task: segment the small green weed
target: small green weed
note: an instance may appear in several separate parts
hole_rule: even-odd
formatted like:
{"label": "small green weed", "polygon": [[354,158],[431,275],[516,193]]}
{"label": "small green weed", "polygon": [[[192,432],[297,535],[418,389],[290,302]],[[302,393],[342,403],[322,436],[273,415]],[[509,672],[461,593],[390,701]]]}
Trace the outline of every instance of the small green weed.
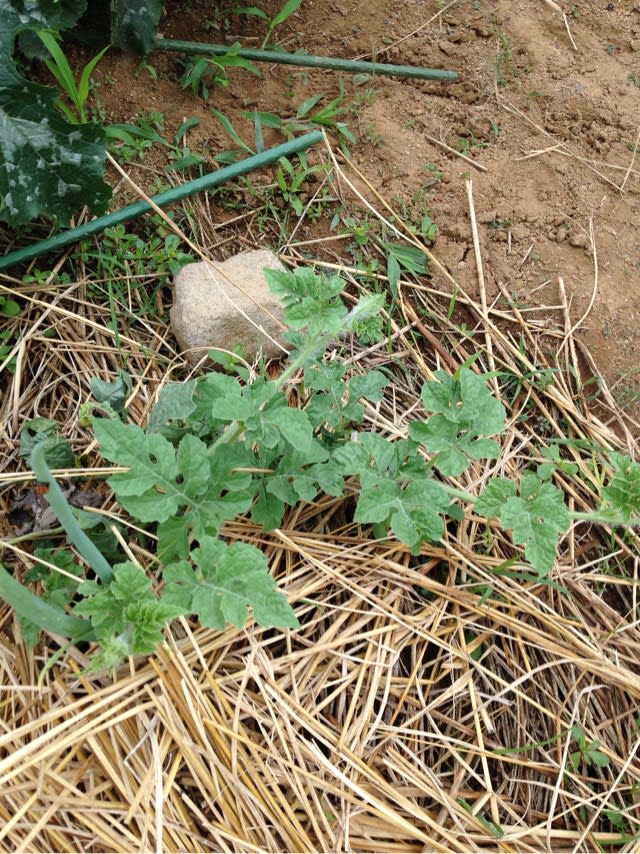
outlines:
{"label": "small green weed", "polygon": [[267,31],[261,46],[263,50],[270,41],[274,31],[277,27],[284,23],[299,9],[304,0],[288,0],[276,15],[271,20],[268,25]]}
{"label": "small green weed", "polygon": [[40,31],[38,35],[52,58],[45,58],[44,63],[57,82],[63,92],[71,103],[71,107],[61,99],[57,101],[57,106],[71,124],[86,124],[90,119],[86,104],[90,93],[90,83],[91,75],[100,60],[109,48],[105,46],[83,69],[77,84],[68,61],[58,41],[51,32]]}
{"label": "small green weed", "polygon": [[509,78],[515,77],[515,67],[511,43],[507,35],[501,30],[496,30],[497,48],[495,63],[495,73],[497,84],[502,86],[507,84]]}
{"label": "small green weed", "polygon": [[180,82],[184,88],[191,88],[194,95],[200,95],[207,101],[211,88],[215,86],[225,87],[229,86],[228,68],[242,68],[259,77],[260,73],[255,63],[237,54],[241,48],[240,43],[235,43],[226,54],[219,56],[201,56],[188,58],[185,63],[185,69]]}
{"label": "small green weed", "polygon": [[570,764],[574,771],[578,771],[583,767],[608,767],[609,763],[609,757],[600,750],[601,743],[597,740],[591,742],[587,742],[584,729],[578,725],[572,727],[571,735],[577,746],[577,749],[571,752],[569,758]]}
{"label": "small green weed", "polygon": [[477,139],[472,131],[465,131],[464,134],[461,134],[455,147],[461,153],[468,157],[473,149],[480,149],[487,148],[488,144],[480,141]]}
{"label": "small green weed", "polygon": [[206,162],[206,157],[201,153],[193,151],[186,143],[188,131],[199,125],[199,118],[191,117],[183,122],[172,140],[163,135],[164,127],[164,115],[157,111],[152,111],[137,118],[135,124],[113,124],[105,129],[111,153],[122,161],[144,160],[146,152],[154,146],[161,146],[167,149],[169,162],[167,169],[178,171],[202,167]]}

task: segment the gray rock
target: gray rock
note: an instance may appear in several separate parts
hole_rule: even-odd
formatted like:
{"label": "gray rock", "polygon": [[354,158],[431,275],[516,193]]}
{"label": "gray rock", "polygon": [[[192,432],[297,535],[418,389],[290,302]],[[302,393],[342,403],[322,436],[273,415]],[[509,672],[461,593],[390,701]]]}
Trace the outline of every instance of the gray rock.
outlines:
{"label": "gray rock", "polygon": [[174,279],[174,304],[170,311],[171,328],[185,357],[192,363],[198,362],[209,348],[231,350],[238,344],[243,344],[248,357],[252,358],[261,350],[269,358],[282,356],[287,352],[283,338],[284,324],[282,303],[269,290],[263,272],[264,268],[286,270],[272,252],[262,249],[241,253],[221,263],[196,262],[183,267]]}

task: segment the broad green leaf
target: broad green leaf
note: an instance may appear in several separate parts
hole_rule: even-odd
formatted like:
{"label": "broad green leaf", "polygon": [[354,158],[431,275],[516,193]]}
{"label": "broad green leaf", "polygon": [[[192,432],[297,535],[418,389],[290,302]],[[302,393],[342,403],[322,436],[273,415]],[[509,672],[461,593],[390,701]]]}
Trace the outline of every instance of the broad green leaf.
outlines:
{"label": "broad green leaf", "polygon": [[371,479],[376,482],[385,478],[393,479],[399,472],[401,443],[391,443],[384,437],[374,433],[362,433],[357,436],[357,440],[348,442],[334,452],[333,457],[336,463],[340,465],[345,475],[355,474],[360,477],[361,483]]}
{"label": "broad green leaf", "polygon": [[192,531],[197,539],[206,534],[215,534],[224,520],[232,518],[250,507],[253,495],[248,489],[251,483],[251,473],[233,470],[242,466],[250,467],[255,461],[240,444],[230,448],[219,448],[216,454],[209,453],[206,444],[189,433],[181,441],[177,450],[163,437],[157,434],[147,435],[135,425],[125,425],[115,421],[98,421],[94,426],[103,456],[113,462],[130,467],[128,472],[115,475],[109,481],[124,508],[142,522],[159,522],[164,524],[159,549],[164,552],[168,547],[166,536],[169,530],[174,537],[178,535],[181,526],[168,526],[169,519],[178,516],[181,520],[183,541]]}
{"label": "broad green leaf", "polygon": [[270,290],[276,295],[280,297],[283,303],[286,324],[295,330],[306,329],[311,336],[321,333],[329,335],[337,334],[342,328],[342,323],[347,314],[347,310],[339,297],[344,287],[344,281],[338,275],[328,276],[317,274],[311,267],[300,267],[293,271],[263,270]]}
{"label": "broad green leaf", "polygon": [[389,527],[398,538],[413,550],[417,550],[424,541],[439,541],[444,533],[444,522],[440,514],[446,511],[450,503],[449,497],[437,482],[429,479],[417,480],[406,486],[387,479],[375,481],[362,488],[354,518],[356,522],[383,523]]}
{"label": "broad green leaf", "polygon": [[58,97],[56,90],[30,82],[17,73],[9,52],[0,52],[0,218],[13,226],[23,224],[40,215],[45,215],[66,223],[75,212],[86,204],[96,215],[106,211],[111,195],[111,188],[104,182],[105,134],[99,125],[71,125],[64,120],[54,105]]}
{"label": "broad green leaf", "polygon": [[453,377],[441,372],[436,373],[436,380],[425,384],[422,391],[422,399],[425,407],[436,412],[426,421],[416,421],[409,425],[409,434],[412,439],[421,443],[431,452],[437,454],[433,462],[445,476],[458,476],[467,469],[469,459],[481,459],[498,457],[500,450],[498,443],[493,440],[478,437],[491,435],[501,431],[504,427],[506,413],[504,407],[489,391],[484,377],[476,374],[467,368],[461,368]]}
{"label": "broad green leaf", "polygon": [[196,379],[182,383],[171,383],[163,387],[158,400],[150,413],[146,429],[146,433],[159,433],[172,441],[183,435],[191,416],[197,408],[197,403],[194,397],[198,384]]}
{"label": "broad green leaf", "polygon": [[553,567],[559,538],[569,527],[570,519],[568,511],[565,505],[563,493],[551,483],[542,481],[534,474],[526,474],[522,479],[520,495],[508,498],[500,512],[500,521],[504,528],[511,529],[514,542],[524,545],[526,558],[538,571],[541,576],[547,575]]}
{"label": "broad green leaf", "polygon": [[267,410],[265,414],[266,423],[272,422],[280,431],[286,440],[296,449],[303,453],[311,447],[313,432],[311,423],[308,416],[304,411],[284,405],[271,411]]}
{"label": "broad green leaf", "polygon": [[84,12],[87,4],[84,0],[41,0],[26,2],[22,0],[0,0],[0,55],[11,56],[16,33],[20,36],[20,47],[29,58],[43,55],[40,49],[43,46],[33,31],[45,29],[60,31],[74,25]]}
{"label": "broad green leaf", "polygon": [[254,407],[250,395],[238,394],[240,395],[230,395],[216,401],[215,406],[215,413],[217,417],[226,422],[240,421],[244,421],[252,415],[254,411]]}
{"label": "broad green leaf", "polygon": [[385,375],[381,371],[373,370],[363,374],[358,374],[351,377],[348,384],[349,394],[350,398],[358,399],[363,398],[370,401],[379,401],[383,399],[384,391],[388,381]]}
{"label": "broad green leaf", "polygon": [[251,510],[251,517],[252,521],[263,526],[268,531],[273,530],[281,525],[286,507],[285,502],[280,498],[267,490],[265,480],[258,485],[257,500]]}
{"label": "broad green leaf", "polygon": [[640,515],[640,465],[623,454],[611,452],[610,456],[615,469],[614,476],[608,485],[602,488],[601,493],[605,503],[604,512],[611,515],[616,524],[628,524]]}
{"label": "broad green leaf", "polygon": [[511,498],[516,495],[517,488],[515,482],[506,478],[495,478],[490,480],[482,494],[475,504],[474,508],[476,513],[489,518],[499,516],[505,503]]}
{"label": "broad green leaf", "polygon": [[117,47],[144,55],[153,49],[163,8],[165,4],[164,0],[111,0],[111,17],[112,43]]}
{"label": "broad green leaf", "polygon": [[[266,492],[277,497],[279,501],[293,506],[299,500],[312,501],[324,485],[335,486],[334,481],[328,479],[326,467],[319,465],[328,461],[329,453],[319,442],[313,441],[308,447],[293,449],[280,457],[272,474],[265,474],[262,480]],[[252,512],[252,518],[257,519],[256,512]],[[261,465],[271,465],[261,460]],[[264,510],[259,507],[257,514]]]}
{"label": "broad green leaf", "polygon": [[130,562],[115,566],[112,583],[105,585],[91,581],[83,583],[79,588],[79,593],[84,597],[74,608],[73,615],[81,615],[89,618],[99,640],[107,639],[119,636],[126,645],[122,655],[129,655],[152,652],[162,639],[162,628],[168,620],[182,613],[158,600],[152,589],[151,582],[139,565]]}
{"label": "broad green leaf", "polygon": [[16,317],[20,315],[22,309],[19,303],[12,299],[7,298],[3,296],[0,296],[0,315],[7,317]]}
{"label": "broad green leaf", "polygon": [[[110,480],[110,484],[127,509],[143,521],[162,521],[175,513],[181,505],[189,502],[176,483],[178,472],[175,449],[165,438],[156,434],[148,436],[136,425],[119,423],[113,420],[97,420],[94,424],[94,431],[99,443],[102,456],[119,465],[129,467],[130,471],[113,476]],[[142,504],[150,501],[149,512],[140,513]],[[202,462],[206,459],[206,448],[202,445]]]}
{"label": "broad green leaf", "polygon": [[246,622],[251,607],[256,622],[265,627],[297,628],[299,624],[285,597],[269,573],[265,557],[256,547],[246,543],[235,543],[230,546],[208,536],[192,554],[195,570],[185,561],[167,566],[164,571],[165,589],[163,601],[170,607],[196,614],[203,625],[221,630],[229,623],[240,629]]}

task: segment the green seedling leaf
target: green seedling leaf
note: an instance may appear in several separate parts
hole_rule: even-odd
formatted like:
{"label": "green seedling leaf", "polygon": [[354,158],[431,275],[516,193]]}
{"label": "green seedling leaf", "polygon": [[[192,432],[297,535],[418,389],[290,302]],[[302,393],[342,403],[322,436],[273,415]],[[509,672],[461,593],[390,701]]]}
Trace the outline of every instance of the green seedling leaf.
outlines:
{"label": "green seedling leaf", "polygon": [[391,242],[385,245],[389,257],[393,257],[399,267],[417,275],[423,275],[428,273],[427,257],[423,252],[415,247],[397,243]]}
{"label": "green seedling leaf", "polygon": [[0,315],[7,317],[17,317],[21,312],[21,306],[14,300],[0,296]]}
{"label": "green seedling leaf", "polygon": [[60,437],[60,425],[56,421],[38,415],[24,424],[21,431],[19,452],[20,456],[28,458],[34,447],[44,440],[51,440],[46,450],[45,457],[50,468],[62,469],[72,467],[76,461],[69,441]]}
{"label": "green seedling leaf", "polygon": [[303,0],[288,0],[281,9],[271,21],[269,28],[271,32],[276,27],[283,23],[293,14],[299,9],[302,4]]}
{"label": "green seedling leaf", "polygon": [[268,43],[275,28],[285,22],[291,15],[295,13],[302,4],[303,0],[288,0],[281,9],[270,22],[268,28],[265,38],[262,44],[263,49]]}
{"label": "green seedling leaf", "polygon": [[178,145],[181,143],[186,134],[190,129],[194,127],[198,127],[200,123],[200,119],[194,116],[184,121],[176,133],[175,138],[175,144]]}
{"label": "green seedling leaf", "polygon": [[467,469],[469,459],[483,459],[499,457],[500,447],[494,439],[478,438],[503,431],[506,414],[504,407],[487,389],[486,378],[464,367],[451,376],[441,371],[435,373],[436,381],[425,383],[422,393],[422,398],[425,408],[436,413],[427,421],[415,421],[409,427],[409,436],[436,455],[434,463],[445,476],[458,476]]}
{"label": "green seedling leaf", "polygon": [[254,16],[259,17],[266,20],[268,17],[264,10],[258,7],[252,6],[248,7],[239,7],[234,10],[239,15],[250,15]]}
{"label": "green seedling leaf", "polygon": [[397,259],[391,252],[387,256],[387,276],[391,292],[394,298],[397,299],[398,295],[398,284],[401,273],[401,269]]}
{"label": "green seedling leaf", "polygon": [[238,56],[238,52],[242,49],[240,43],[236,42],[229,49],[225,55],[211,58],[212,63],[222,68],[229,67],[241,67],[260,77],[260,73],[256,65],[251,61],[242,56]]}
{"label": "green seedling leaf", "polygon": [[212,107],[211,111],[215,118],[220,122],[227,133],[231,138],[235,144],[239,146],[244,152],[251,154],[255,153],[250,148],[240,137],[230,121],[225,115],[218,110]]}
{"label": "green seedling leaf", "polygon": [[256,547],[245,543],[235,543],[229,546],[220,540],[206,537],[192,554],[195,567],[186,561],[170,564],[164,570],[165,590],[163,602],[177,612],[196,615],[204,626],[221,630],[229,623],[237,628],[242,628],[247,620],[250,606],[257,623],[268,628],[298,628],[299,624],[283,593],[279,591],[274,580],[269,573],[265,557]]}
{"label": "green seedling leaf", "polygon": [[446,493],[436,481],[425,478],[411,482],[406,486],[386,479],[367,483],[362,489],[354,517],[355,521],[366,523],[381,523],[389,527],[397,538],[408,545],[414,553],[418,553],[423,541],[439,541],[444,533],[444,521],[440,514],[445,512],[450,504],[450,500]]}
{"label": "green seedling leaf", "polygon": [[339,297],[345,284],[339,275],[334,275],[329,277],[318,274],[311,268],[301,267],[292,272],[265,269],[264,273],[270,290],[282,300],[284,306],[286,323],[294,330],[307,329],[309,336],[324,333],[328,336],[338,334],[343,328],[343,321],[347,314],[347,310]]}
{"label": "green seedling leaf", "polygon": [[603,512],[617,524],[629,524],[640,515],[640,464],[632,461],[625,455],[615,452],[610,452],[610,457],[615,469],[614,476],[608,485],[602,488],[601,494],[604,501]]}
{"label": "green seedling leaf", "polygon": [[325,97],[322,93],[318,95],[312,96],[301,103],[296,113],[296,119],[304,119],[312,109]]}
{"label": "green seedling leaf", "polygon": [[39,32],[37,34],[47,49],[53,60],[45,58],[44,62],[50,72],[57,81],[61,88],[70,98],[76,106],[79,99],[75,79],[65,55],[53,34],[46,32]]}
{"label": "green seedling leaf", "polygon": [[514,542],[524,545],[526,557],[542,578],[550,572],[554,563],[558,539],[569,527],[570,517],[564,502],[563,493],[551,483],[543,481],[535,474],[530,473],[523,477],[519,496],[514,482],[504,478],[498,478],[491,481],[475,505],[475,510],[478,514],[489,517],[499,516],[502,526],[506,529],[511,529]]}
{"label": "green seedling leaf", "polygon": [[[120,659],[125,656],[151,653],[162,640],[162,631],[166,622],[182,613],[167,603],[159,601],[152,589],[151,583],[140,566],[131,562],[126,562],[115,567],[112,583],[99,585],[94,581],[87,581],[80,585],[78,591],[84,598],[76,604],[73,613],[89,618],[97,639],[103,642],[107,649],[115,644]],[[100,666],[109,666],[111,662],[99,659]]]}
{"label": "green seedling leaf", "polygon": [[132,377],[125,371],[121,371],[117,379],[112,383],[96,378],[92,378],[90,382],[91,391],[97,402],[106,404],[116,413],[120,415],[125,413],[126,402],[132,390]]}

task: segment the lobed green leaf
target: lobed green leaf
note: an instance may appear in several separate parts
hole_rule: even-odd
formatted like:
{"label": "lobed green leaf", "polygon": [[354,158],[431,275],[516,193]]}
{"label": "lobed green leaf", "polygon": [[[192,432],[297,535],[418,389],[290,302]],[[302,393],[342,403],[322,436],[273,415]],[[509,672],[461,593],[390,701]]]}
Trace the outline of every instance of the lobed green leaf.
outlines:
{"label": "lobed green leaf", "polygon": [[610,452],[610,457],[615,468],[614,476],[608,485],[602,488],[601,493],[604,503],[604,512],[611,515],[617,524],[628,524],[640,516],[640,464],[633,462],[628,456],[615,452]]}
{"label": "lobed green leaf", "polygon": [[235,543],[230,546],[218,539],[204,537],[200,547],[191,553],[195,568],[187,560],[171,564],[164,570],[165,588],[163,602],[177,611],[196,614],[203,625],[221,630],[229,623],[239,629],[245,624],[251,607],[256,622],[265,627],[274,628],[297,628],[299,624],[291,607],[269,573],[265,557],[256,547],[245,543]]}

